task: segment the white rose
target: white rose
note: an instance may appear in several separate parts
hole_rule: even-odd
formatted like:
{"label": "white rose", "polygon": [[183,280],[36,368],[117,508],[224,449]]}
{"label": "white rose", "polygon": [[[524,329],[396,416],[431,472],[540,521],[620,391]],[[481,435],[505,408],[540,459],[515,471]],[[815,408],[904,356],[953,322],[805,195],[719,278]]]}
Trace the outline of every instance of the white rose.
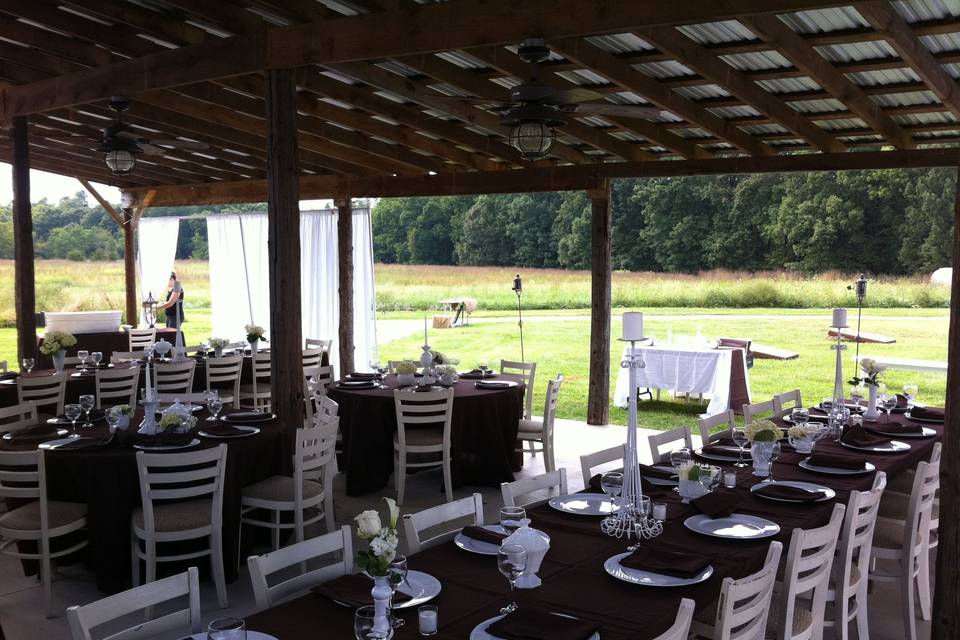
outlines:
{"label": "white rose", "polygon": [[364,539],[369,539],[373,538],[378,534],[382,527],[380,517],[377,511],[373,510],[365,510],[355,517],[358,528],[358,535]]}
{"label": "white rose", "polygon": [[396,529],[397,527],[400,513],[396,501],[391,498],[384,498],[384,499],[388,506],[389,512],[390,529]]}

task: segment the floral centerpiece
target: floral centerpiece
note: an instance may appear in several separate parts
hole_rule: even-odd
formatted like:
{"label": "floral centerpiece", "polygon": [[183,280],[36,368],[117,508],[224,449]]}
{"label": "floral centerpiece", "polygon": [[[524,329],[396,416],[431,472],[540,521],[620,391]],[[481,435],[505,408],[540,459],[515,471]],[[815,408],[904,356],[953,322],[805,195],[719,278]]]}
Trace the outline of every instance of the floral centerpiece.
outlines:
{"label": "floral centerpiece", "polygon": [[790,443],[798,453],[811,453],[820,430],[816,427],[805,425],[804,426],[796,425],[790,428],[787,433],[788,439]]}
{"label": "floral centerpiece", "polygon": [[685,502],[705,495],[707,491],[700,482],[700,466],[696,463],[691,461],[682,465],[677,469],[678,473],[678,490],[681,497]]}
{"label": "floral centerpiece", "polygon": [[184,405],[175,404],[163,412],[159,424],[160,432],[172,431],[176,433],[184,433],[195,427],[197,420],[192,414]]}
{"label": "floral centerpiece", "polygon": [[744,433],[747,439],[752,443],[751,450],[753,474],[757,476],[768,477],[774,445],[782,438],[782,430],[770,420],[762,419],[753,421],[744,427]]}
{"label": "floral centerpiece", "polygon": [[418,367],[417,362],[410,360],[402,360],[394,367],[398,377],[398,383],[402,386],[409,386],[415,384],[415,377]]}
{"label": "floral centerpiece", "polygon": [[209,337],[209,343],[210,347],[214,349],[215,357],[222,357],[223,353],[223,349],[229,344],[229,339],[224,338]]}
{"label": "floral centerpiece", "polygon": [[69,333],[60,331],[50,331],[45,333],[43,342],[39,349],[42,354],[50,356],[53,361],[54,367],[58,373],[63,371],[64,365],[65,352],[66,348],[76,346],[77,340],[75,336]]}
{"label": "floral centerpiece", "polygon": [[257,353],[258,349],[259,340],[268,341],[264,334],[265,330],[261,326],[254,324],[245,324],[246,340],[251,346],[252,353]]}
{"label": "floral centerpiece", "polygon": [[384,527],[379,514],[376,510],[365,510],[354,518],[357,523],[358,537],[369,542],[369,549],[357,552],[356,563],[360,569],[374,580],[374,586],[371,592],[374,602],[375,610],[374,631],[384,635],[376,636],[386,638],[391,630],[389,607],[393,592],[389,582],[391,578],[389,568],[396,556],[399,542],[397,528],[400,513],[396,501],[390,498],[384,498],[389,510],[389,523]]}
{"label": "floral centerpiece", "polygon": [[434,366],[451,365],[455,365],[459,364],[460,360],[443,353],[437,350],[431,349],[430,352],[433,358],[432,362]]}
{"label": "floral centerpiece", "polygon": [[116,427],[114,428],[124,431],[129,428],[130,422],[136,411],[128,404],[114,405],[107,411],[108,421]]}
{"label": "floral centerpiece", "polygon": [[436,368],[437,373],[440,379],[441,384],[449,386],[455,383],[457,379],[457,369],[455,365],[451,364],[443,365]]}
{"label": "floral centerpiece", "polygon": [[859,366],[863,375],[859,377],[855,376],[850,382],[853,385],[865,384],[868,389],[868,405],[866,410],[863,415],[864,419],[872,421],[877,419],[879,415],[877,409],[877,405],[879,393],[880,376],[886,369],[871,358],[861,358],[859,362]]}

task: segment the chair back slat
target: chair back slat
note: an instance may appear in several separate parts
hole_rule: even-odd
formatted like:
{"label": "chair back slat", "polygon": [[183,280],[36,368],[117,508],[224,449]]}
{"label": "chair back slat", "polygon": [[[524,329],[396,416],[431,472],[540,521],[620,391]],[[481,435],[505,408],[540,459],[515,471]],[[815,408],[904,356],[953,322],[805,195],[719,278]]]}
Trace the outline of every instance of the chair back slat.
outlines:
{"label": "chair back slat", "polygon": [[[648,437],[648,445],[651,453],[652,461],[655,464],[669,460],[669,455],[671,451],[681,447],[685,447],[692,450],[693,446],[691,433],[689,427],[683,426],[672,430],[653,434]],[[661,447],[668,446],[668,451],[661,453]]]}
{"label": "chair back slat", "polygon": [[324,350],[317,348],[306,348],[302,350],[302,363],[304,368],[320,366]]}
{"label": "chair back slat", "polygon": [[[217,447],[173,455],[140,451],[136,455],[139,475],[144,524],[147,531],[154,531],[154,501],[194,499],[211,496],[211,522],[218,522],[222,510],[224,479],[227,451],[227,446],[222,444]],[[184,488],[183,483],[193,483]]]}
{"label": "chair back slat", "polygon": [[793,408],[801,408],[803,407],[800,389],[795,389],[790,391],[784,392],[776,395],[772,398],[773,404],[773,412],[775,417],[781,417],[792,411]]}
{"label": "chair back slat", "polygon": [[555,379],[549,381],[546,394],[543,418],[543,437],[551,442],[553,441],[553,434],[556,415],[556,409],[559,399],[560,388],[563,382],[563,375],[558,373]]}
{"label": "chair back slat", "polygon": [[399,390],[394,390],[395,407],[398,431],[398,440],[401,450],[407,449],[406,430],[409,425],[432,425],[442,427],[443,438],[443,447],[446,455],[449,451],[454,392],[453,388],[440,391],[424,392],[410,392]]}
{"label": "chair back slat", "polygon": [[154,368],[156,392],[161,393],[191,393],[193,386],[193,381],[196,364],[195,360],[189,359],[182,362],[157,362]]}
{"label": "chair back slat", "polygon": [[714,640],[763,640],[773,589],[782,552],[782,543],[774,541],[770,543],[763,567],[757,572],[737,580],[728,577],[723,580],[718,600],[717,615],[713,636]]}
{"label": "chair back slat", "polygon": [[769,400],[748,404],[742,405],[742,411],[744,419],[744,423],[748,424],[755,420],[763,417],[762,414],[770,413],[772,416],[775,411],[774,402],[772,398]]}
{"label": "chair back slat", "polygon": [[530,507],[538,506],[548,501],[549,497],[521,504],[517,504],[517,498],[541,491],[547,491],[551,493],[555,490],[559,496],[568,494],[566,468],[560,468],[553,471],[507,483],[501,483],[501,491],[504,505]]}
{"label": "chair back slat", "polygon": [[594,474],[593,472],[594,468],[607,464],[619,462],[619,468],[623,469],[623,463],[625,455],[625,445],[621,444],[616,446],[589,454],[580,456],[580,462],[584,487],[587,488],[590,479]]}
{"label": "chair back slat", "polygon": [[134,328],[128,330],[128,347],[129,351],[145,350],[156,342],[156,328]]}
{"label": "chair back slat", "polygon": [[453,539],[460,530],[460,527],[438,533],[427,539],[420,538],[424,532],[468,518],[472,518],[472,524],[478,526],[483,525],[483,506],[482,495],[475,492],[472,496],[459,499],[452,502],[442,504],[411,514],[403,514],[402,521],[408,554],[414,554],[422,550],[428,549]]}
{"label": "chair back slat", "polygon": [[[98,369],[95,374],[95,387],[97,407],[101,408],[106,404],[127,404],[134,408],[137,402],[137,395],[140,372],[140,366],[132,366],[128,368],[118,368],[102,370]],[[115,402],[105,403],[104,400],[115,400]]]}
{"label": "chair back slat", "polygon": [[532,408],[536,370],[536,363],[526,363],[517,361],[501,360],[500,367],[500,373],[509,373],[517,375],[521,377],[525,386],[524,395],[524,419],[531,419],[532,413]]}
{"label": "chair back slat", "polygon": [[36,402],[30,401],[8,407],[0,407],[0,432],[12,433],[18,431],[27,427],[39,424],[41,420],[37,410]]}
{"label": "chair back slat", "polygon": [[332,344],[332,340],[305,338],[305,349],[318,349],[322,352],[329,353]]}
{"label": "chair back slat", "polygon": [[[713,443],[724,437],[732,437],[732,430],[735,426],[735,412],[731,409],[726,410],[698,420],[698,426],[703,445],[705,445]],[[712,433],[715,428],[722,425],[726,428],[715,433]]]}
{"label": "chair back slat", "polygon": [[18,396],[18,403],[33,401],[39,410],[57,415],[62,415],[64,410],[64,402],[66,382],[68,374],[64,372],[41,376],[21,376],[17,378]]}

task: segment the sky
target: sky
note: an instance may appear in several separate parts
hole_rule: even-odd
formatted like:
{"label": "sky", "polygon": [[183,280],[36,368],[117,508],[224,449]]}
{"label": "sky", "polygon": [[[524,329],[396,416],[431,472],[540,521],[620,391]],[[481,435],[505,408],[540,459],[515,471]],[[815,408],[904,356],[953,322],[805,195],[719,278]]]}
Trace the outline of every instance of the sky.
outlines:
{"label": "sky", "polygon": [[[37,202],[45,198],[50,202],[54,203],[65,197],[73,196],[77,191],[84,191],[83,187],[76,179],[36,170],[31,170],[30,174],[31,184],[31,202]],[[11,165],[4,163],[0,163],[0,205],[6,205],[13,201],[12,187],[12,176]],[[93,183],[98,192],[111,203],[120,203],[120,193],[119,189],[105,185]],[[93,202],[92,196],[87,200]]]}

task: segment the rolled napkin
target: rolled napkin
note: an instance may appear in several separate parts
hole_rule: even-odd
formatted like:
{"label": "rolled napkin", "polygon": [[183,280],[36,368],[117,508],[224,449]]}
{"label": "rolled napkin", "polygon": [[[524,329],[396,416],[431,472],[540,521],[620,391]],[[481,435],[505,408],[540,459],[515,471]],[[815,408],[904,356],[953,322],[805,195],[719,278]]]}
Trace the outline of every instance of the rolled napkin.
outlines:
{"label": "rolled napkin", "polygon": [[204,426],[203,431],[209,435],[227,437],[250,433],[250,431],[246,429],[241,429],[235,426],[226,424],[228,425],[217,425],[208,428]]}
{"label": "rolled napkin", "polygon": [[472,526],[467,526],[462,529],[462,534],[471,539],[500,546],[508,536],[507,534],[489,530],[479,526]]}
{"label": "rolled napkin", "polygon": [[56,446],[55,450],[73,450],[91,448],[108,445],[112,439],[112,435],[104,437],[81,437],[73,439],[69,442]]}
{"label": "rolled napkin", "polygon": [[58,437],[58,428],[54,425],[42,424],[33,426],[11,433],[8,441],[13,444],[23,444],[35,442],[39,443],[48,440]]}
{"label": "rolled napkin", "polygon": [[478,388],[495,389],[500,389],[509,388],[513,386],[510,382],[504,381],[492,381],[482,380],[477,382],[475,386]]}
{"label": "rolled napkin", "polygon": [[697,576],[710,565],[710,560],[704,556],[662,549],[641,548],[620,560],[620,564],[625,567],[681,578],[692,578]]}
{"label": "rolled napkin", "polygon": [[[738,447],[714,444],[702,446],[701,452],[705,453],[723,456],[730,456],[734,457],[738,456],[740,451]],[[750,447],[748,446],[743,449],[743,455],[744,459],[750,459],[751,457]]]}
{"label": "rolled napkin", "polygon": [[[356,573],[337,578],[312,588],[313,592],[340,603],[356,608],[372,604],[373,600],[371,593],[374,584],[372,579],[361,573]],[[394,604],[400,604],[410,600],[411,596],[398,591],[393,598]]]}
{"label": "rolled napkin", "polygon": [[807,461],[810,465],[819,467],[843,469],[856,470],[863,470],[866,466],[866,459],[861,457],[849,457],[835,454],[820,452],[812,454]]}
{"label": "rolled napkin", "polygon": [[415,392],[429,392],[433,391],[433,389],[432,385],[418,384],[414,389]]}
{"label": "rolled napkin", "polygon": [[901,394],[896,394],[897,402],[896,409],[906,409],[909,405],[909,400],[905,395]]}
{"label": "rolled napkin", "polygon": [[238,411],[223,415],[222,420],[229,422],[242,423],[255,422],[259,422],[270,418],[270,415],[259,411]]}
{"label": "rolled napkin", "polygon": [[691,500],[691,504],[704,514],[712,518],[720,518],[730,516],[741,503],[741,498],[732,492],[711,492],[699,498]]}
{"label": "rolled napkin", "polygon": [[923,434],[923,428],[920,424],[904,423],[892,423],[876,424],[876,423],[866,428],[870,432],[882,435],[887,434]]}
{"label": "rolled napkin", "polygon": [[775,483],[773,483],[756,490],[752,493],[766,497],[772,498],[806,502],[812,502],[823,498],[826,494],[820,490],[809,490],[797,487]]}
{"label": "rolled napkin", "polygon": [[846,427],[841,438],[841,442],[848,445],[859,447],[874,447],[888,442],[889,438],[880,436],[872,435],[859,425]]}
{"label": "rolled napkin", "polygon": [[371,372],[352,372],[347,375],[347,378],[355,380],[373,380],[377,379],[379,374]]}
{"label": "rolled napkin", "polygon": [[595,634],[602,626],[598,623],[557,615],[535,608],[524,606],[509,614],[489,626],[486,631],[491,636],[505,640],[586,640]]}
{"label": "rolled napkin", "polygon": [[921,407],[916,406],[910,411],[911,417],[926,420],[938,421],[942,422],[945,418],[945,411],[943,408]]}
{"label": "rolled napkin", "polygon": [[477,369],[473,369],[473,370],[459,374],[459,378],[470,379],[482,379],[494,377],[498,374],[489,371],[485,374],[481,370]]}

